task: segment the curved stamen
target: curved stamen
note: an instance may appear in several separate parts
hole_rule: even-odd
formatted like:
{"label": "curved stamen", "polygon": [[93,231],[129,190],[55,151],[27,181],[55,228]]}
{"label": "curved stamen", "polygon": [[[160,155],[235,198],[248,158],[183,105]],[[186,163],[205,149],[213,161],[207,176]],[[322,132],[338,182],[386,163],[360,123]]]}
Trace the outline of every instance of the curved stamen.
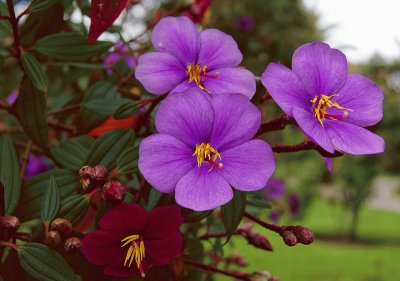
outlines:
{"label": "curved stamen", "polygon": [[310,100],[311,104],[312,102],[312,107],[314,111],[314,115],[318,120],[321,124],[323,126],[324,126],[323,122],[325,118],[329,118],[333,120],[342,120],[348,116],[348,112],[344,111],[343,115],[339,116],[341,115],[330,114],[327,112],[327,108],[336,108],[340,110],[345,110],[352,111],[351,109],[342,107],[337,102],[330,100],[334,97],[339,95],[336,94],[332,95],[327,95],[323,94],[319,96],[315,96],[314,99]]}
{"label": "curved stamen", "polygon": [[197,144],[195,150],[195,151],[192,156],[196,156],[197,157],[197,161],[198,167],[202,167],[201,166],[204,161],[208,161],[210,163],[211,167],[209,171],[210,171],[214,168],[221,169],[223,166],[222,162],[218,163],[216,163],[216,161],[219,157],[220,162],[222,160],[221,156],[218,152],[218,151],[213,148],[209,143],[204,143],[200,144]]}
{"label": "curved stamen", "polygon": [[140,236],[141,235],[130,235],[121,240],[122,244],[121,248],[126,246],[129,245],[129,247],[125,258],[124,265],[130,267],[132,264],[134,260],[140,272],[142,277],[146,277],[142,267],[142,261],[144,260],[145,256],[145,248],[143,240]]}
{"label": "curved stamen", "polygon": [[205,88],[202,82],[205,78],[217,79],[219,75],[219,73],[218,72],[213,75],[207,74],[206,69],[207,71],[207,64],[202,67],[201,66],[197,64],[197,65],[192,64],[187,66],[187,71],[189,76],[189,80],[188,84],[194,81],[200,89],[205,91],[210,94],[209,90]]}

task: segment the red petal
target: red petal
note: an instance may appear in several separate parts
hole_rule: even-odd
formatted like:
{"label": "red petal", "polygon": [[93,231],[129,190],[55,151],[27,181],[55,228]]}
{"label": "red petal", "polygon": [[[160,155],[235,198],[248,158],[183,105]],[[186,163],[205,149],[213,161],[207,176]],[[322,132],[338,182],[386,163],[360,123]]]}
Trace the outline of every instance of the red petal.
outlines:
{"label": "red petal", "polygon": [[118,17],[127,5],[128,0],[92,0],[91,5],[91,24],[89,34],[89,42],[91,43],[95,42],[100,35],[109,28]]}
{"label": "red petal", "polygon": [[181,208],[176,205],[171,205],[169,206],[165,206],[157,208],[153,210],[149,213],[149,223],[144,233],[144,237],[149,240],[156,239],[160,239],[165,237],[172,232],[176,232],[179,228],[183,221],[183,217],[181,214]]}
{"label": "red petal", "polygon": [[164,238],[160,240],[145,240],[145,246],[146,256],[145,260],[152,265],[157,266],[165,265],[172,260],[178,257],[182,254],[183,248],[183,238],[182,234],[177,231],[170,234]]}
{"label": "red petal", "polygon": [[85,235],[82,241],[83,246],[82,248],[82,252],[86,259],[90,262],[96,265],[103,265],[108,263],[112,261],[115,257],[121,253],[121,238],[112,233],[101,230],[96,230],[86,235]]}

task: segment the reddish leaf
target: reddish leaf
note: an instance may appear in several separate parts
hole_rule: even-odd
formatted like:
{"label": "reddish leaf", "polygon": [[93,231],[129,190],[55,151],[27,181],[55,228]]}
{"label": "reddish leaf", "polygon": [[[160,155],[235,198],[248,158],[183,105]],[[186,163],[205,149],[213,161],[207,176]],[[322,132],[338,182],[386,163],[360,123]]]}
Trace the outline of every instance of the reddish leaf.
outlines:
{"label": "reddish leaf", "polygon": [[108,132],[117,128],[124,128],[133,129],[138,119],[134,116],[118,120],[114,119],[112,116],[107,119],[99,126],[95,128],[89,132],[89,135],[93,137],[98,137]]}
{"label": "reddish leaf", "polygon": [[91,23],[88,40],[91,43],[95,42],[100,35],[109,28],[118,17],[127,5],[128,0],[92,0],[91,5]]}

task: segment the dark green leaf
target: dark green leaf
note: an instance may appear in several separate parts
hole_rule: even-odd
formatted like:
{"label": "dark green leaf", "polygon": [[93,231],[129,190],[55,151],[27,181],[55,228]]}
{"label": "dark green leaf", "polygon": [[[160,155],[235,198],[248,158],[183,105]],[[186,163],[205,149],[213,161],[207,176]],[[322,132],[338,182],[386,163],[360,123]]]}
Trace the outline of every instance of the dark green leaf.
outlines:
{"label": "dark green leaf", "polygon": [[36,144],[41,147],[47,147],[48,143],[48,126],[45,114],[46,110],[46,101],[44,93],[35,88],[32,83],[29,79],[25,79],[21,86],[16,108],[18,115],[19,120],[25,132],[32,140]]}
{"label": "dark green leaf", "polygon": [[52,221],[56,216],[59,210],[60,206],[60,195],[58,186],[53,175],[51,175],[49,181],[48,187],[43,197],[42,202],[41,214],[42,220],[44,223],[48,223]]}
{"label": "dark green leaf", "polygon": [[271,208],[271,204],[267,201],[265,199],[253,198],[249,198],[248,201],[251,205],[261,208],[265,208],[269,209]]}
{"label": "dark green leaf", "polygon": [[69,265],[56,251],[52,250],[45,245],[37,243],[28,243],[21,246],[19,250],[19,259],[20,263],[23,268],[29,275],[38,280],[43,281],[78,281],[82,279],[75,274]]}
{"label": "dark green leaf", "polygon": [[117,97],[118,93],[115,86],[112,83],[105,81],[99,82],[94,84],[85,95],[83,99],[79,114],[80,114],[80,120],[78,126],[78,131],[82,133],[88,131],[101,124],[109,115],[97,113],[94,111],[83,106],[86,103],[92,100],[105,99],[109,100]]}
{"label": "dark green leaf", "polygon": [[85,195],[78,194],[69,197],[63,200],[61,203],[60,217],[64,218],[70,221],[73,225],[77,223],[84,217],[88,210],[89,206],[90,199]]}
{"label": "dark green leaf", "polygon": [[188,209],[184,209],[183,211],[184,221],[186,223],[196,222],[201,220],[205,218],[211,214],[212,212],[212,210],[208,211],[202,211],[204,212],[198,211],[193,211]]}
{"label": "dark green leaf", "polygon": [[77,67],[75,68],[92,69],[97,69],[101,70],[106,68],[104,65],[100,64],[81,63],[67,62],[57,62],[53,64],[55,65],[66,66]]}
{"label": "dark green leaf", "polygon": [[47,189],[48,178],[53,175],[59,188],[60,198],[62,200],[77,193],[81,188],[78,173],[63,169],[56,169],[33,177],[23,184],[24,187],[21,195],[20,206],[17,210],[16,215],[23,221],[40,218],[41,212],[41,205],[43,196]]}
{"label": "dark green leaf", "polygon": [[132,130],[124,129],[116,129],[105,134],[98,138],[92,146],[88,157],[86,161],[85,161],[87,165],[94,166],[99,164],[103,164],[110,170],[116,167],[116,162],[119,156],[125,149],[130,147],[134,145],[134,133]]}
{"label": "dark green leaf", "polygon": [[55,3],[58,0],[33,0],[29,8],[32,14],[33,13],[46,9]]}
{"label": "dark green leaf", "polygon": [[123,105],[131,101],[128,99],[114,97],[116,98],[104,99],[92,99],[86,102],[81,106],[83,106],[90,110],[99,114],[106,115],[113,115],[117,110],[119,108]]}
{"label": "dark green leaf", "polygon": [[0,181],[0,217],[3,217],[5,214],[5,188],[4,184]]}
{"label": "dark green leaf", "polygon": [[204,258],[204,248],[200,240],[196,239],[192,239],[194,240],[190,240],[186,241],[185,246],[185,255],[194,260],[199,261],[197,262],[202,262]]}
{"label": "dark green leaf", "polygon": [[84,61],[89,59],[95,56],[102,54],[114,45],[110,42],[98,41],[94,44],[89,44],[86,37],[81,34],[74,32],[69,33],[59,33],[50,35],[43,38],[37,41],[35,45],[35,49],[44,55],[52,59],[58,60],[71,61]]}
{"label": "dark green leaf", "polygon": [[63,167],[69,169],[73,171],[79,171],[80,168],[85,165],[85,161],[88,155],[89,149],[94,142],[94,139],[86,135],[85,135],[61,142],[59,146],[52,149],[52,154]]}
{"label": "dark green leaf", "polygon": [[24,70],[27,75],[37,89],[43,91],[47,91],[48,85],[48,83],[46,75],[43,70],[42,67],[36,57],[30,54],[31,53],[24,52],[21,57]]}
{"label": "dark green leaf", "polygon": [[157,190],[158,189],[153,188],[150,190],[149,197],[146,208],[149,211],[153,209],[156,206],[162,195],[162,193]]}
{"label": "dark green leaf", "polygon": [[5,134],[0,136],[0,181],[4,185],[5,189],[4,197],[5,203],[5,214],[13,214],[14,211],[19,201],[21,189],[21,178],[20,171],[19,160],[14,148],[11,137]]}
{"label": "dark green leaf", "polygon": [[117,169],[120,174],[132,174],[136,172],[138,168],[137,169],[138,161],[138,149],[136,146],[132,146],[121,153],[116,162]]}
{"label": "dark green leaf", "polygon": [[232,200],[226,204],[221,207],[222,218],[226,230],[227,236],[227,243],[231,237],[235,232],[243,217],[245,211],[246,205],[246,193],[234,189],[234,196]]}
{"label": "dark green leaf", "polygon": [[139,102],[129,100],[118,108],[115,113],[114,116],[116,119],[121,119],[129,117],[137,113],[141,106]]}

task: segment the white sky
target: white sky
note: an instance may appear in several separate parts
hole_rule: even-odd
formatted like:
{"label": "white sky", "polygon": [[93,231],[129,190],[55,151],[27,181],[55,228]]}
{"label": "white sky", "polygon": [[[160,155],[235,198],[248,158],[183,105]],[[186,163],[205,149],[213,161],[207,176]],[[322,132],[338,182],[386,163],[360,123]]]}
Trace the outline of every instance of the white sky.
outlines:
{"label": "white sky", "polygon": [[357,62],[361,62],[366,60],[372,55],[377,52],[389,59],[400,56],[400,0],[304,0],[306,7],[313,9],[320,15],[320,19],[319,23],[322,28],[333,26],[327,32],[327,42],[333,47],[340,48],[346,55],[350,61]]}

